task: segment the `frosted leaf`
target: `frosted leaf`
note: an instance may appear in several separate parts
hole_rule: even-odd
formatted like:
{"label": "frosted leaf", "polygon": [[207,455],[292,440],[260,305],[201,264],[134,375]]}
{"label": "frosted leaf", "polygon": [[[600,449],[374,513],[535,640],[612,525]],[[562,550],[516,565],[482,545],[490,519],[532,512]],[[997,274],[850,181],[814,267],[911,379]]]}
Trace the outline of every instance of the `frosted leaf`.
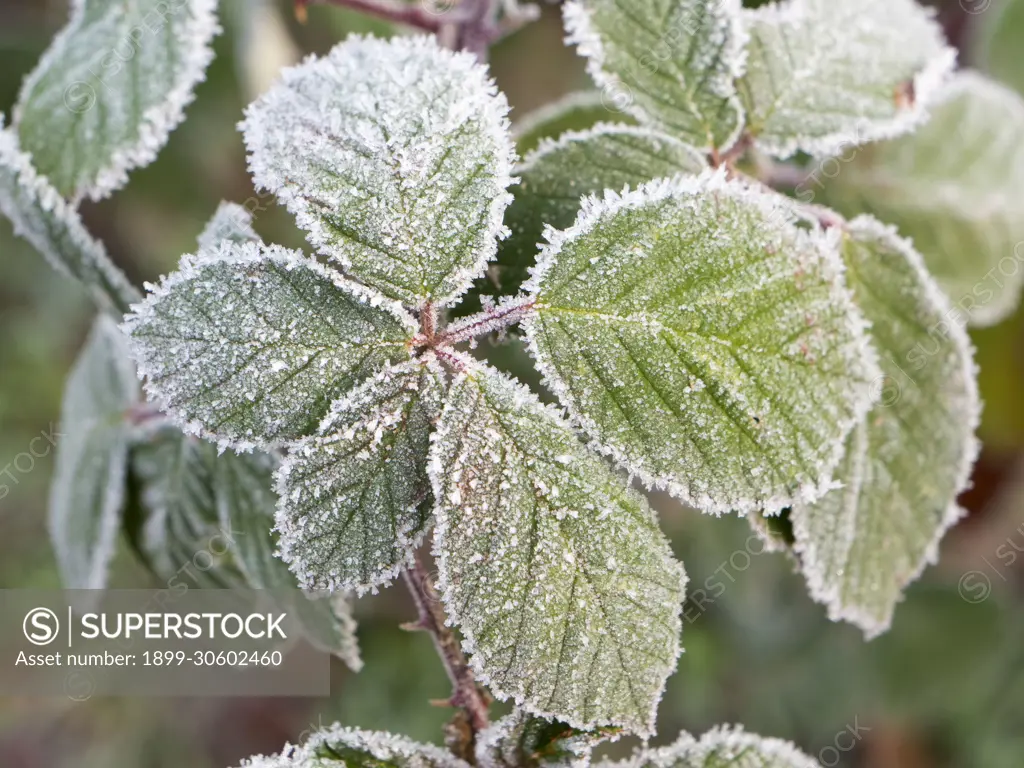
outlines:
{"label": "frosted leaf", "polygon": [[238,204],[227,202],[221,202],[213,218],[209,221],[197,240],[200,250],[216,249],[224,239],[240,245],[249,242],[260,243],[261,239],[253,228],[253,218],[250,212]]}
{"label": "frosted leaf", "polygon": [[470,768],[469,765],[445,750],[430,744],[423,744],[384,732],[374,732],[342,727],[337,724],[313,734],[304,746],[288,745],[278,756],[259,756],[243,760],[240,768],[385,768]]}
{"label": "frosted leaf", "polygon": [[[246,588],[247,582],[238,568],[232,553],[234,533],[220,523],[217,506],[220,492],[217,475],[219,462],[238,459],[227,452],[220,456],[215,445],[184,433],[165,422],[139,435],[132,446],[130,470],[131,511],[126,530],[135,550],[152,573],[171,587],[226,589]],[[204,568],[192,567],[196,557],[200,558]]]}
{"label": "frosted leaf", "polygon": [[726,149],[736,141],[743,126],[743,110],[733,81],[743,74],[745,37],[740,22],[741,0],[630,0],[573,0],[564,6],[567,41],[578,46],[579,54],[588,58],[588,70],[611,104],[632,114],[642,122],[653,122],[699,149]]}
{"label": "frosted leaf", "polygon": [[125,503],[125,490],[130,428],[126,421],[127,411],[140,400],[140,391],[124,336],[111,319],[101,315],[96,321],[67,381],[63,399],[59,433],[36,438],[33,442],[47,440],[56,446],[56,464],[49,497],[48,522],[62,582],[68,589],[101,589],[105,587],[109,563],[114,553]]}
{"label": "frosted leaf", "polygon": [[[635,120],[624,112],[618,110],[605,94],[595,90],[571,93],[556,101],[530,112],[513,122],[512,132],[518,151],[522,155],[537,148],[544,139],[556,139],[564,133],[571,131],[582,131],[604,122],[631,125],[635,125]],[[513,195],[518,190],[514,188]]]}
{"label": "frosted leaf", "polygon": [[25,79],[14,115],[14,123],[26,152],[31,153],[35,167],[67,198],[99,200],[126,184],[129,171],[152,163],[171,131],[184,119],[184,112],[213,55],[210,41],[220,30],[215,16],[216,0],[133,0],[72,0],[70,22],[57,36],[35,70]]}
{"label": "frosted leaf", "polygon": [[99,306],[123,311],[141,297],[124,275],[110,260],[102,244],[87,232],[77,212],[67,204],[50,183],[33,168],[29,157],[20,150],[16,137],[11,129],[0,130],[0,211],[12,222],[15,233],[30,243],[57,272],[81,281]]}
{"label": "frosted leaf", "polygon": [[1004,319],[1016,307],[1024,280],[1024,126],[1024,102],[1018,94],[978,74],[964,71],[957,75],[933,111],[933,118],[913,135],[864,149],[829,180],[822,178],[826,201],[848,215],[866,212],[897,226],[903,235],[911,238],[940,285],[952,299],[956,320],[983,327]]}
{"label": "frosted leaf", "polygon": [[847,435],[869,407],[878,370],[860,315],[843,283],[843,268],[834,234],[795,227],[786,201],[709,172],[695,178],[654,181],[633,192],[588,199],[572,229],[551,233],[527,289],[536,303],[535,314],[523,321],[530,347],[547,382],[599,448],[642,479],[705,511],[777,511],[798,500],[814,500],[827,492]]}
{"label": "frosted leaf", "polygon": [[618,739],[618,732],[614,729],[607,729],[591,732],[580,731],[558,721],[535,717],[522,710],[515,710],[511,714],[492,724],[489,728],[478,735],[475,748],[476,764],[480,768],[539,768],[574,767],[585,768],[590,765],[590,759],[593,747],[604,741]]}
{"label": "frosted leaf", "polygon": [[598,768],[822,768],[818,762],[800,751],[791,743],[778,739],[762,737],[745,732],[741,727],[719,726],[704,734],[699,740],[688,734],[682,734],[676,742],[666,747],[641,751],[631,759],[619,762],[604,762],[597,764]]}
{"label": "frosted leaf", "polygon": [[872,637],[887,629],[903,590],[937,554],[939,539],[962,516],[955,499],[967,486],[978,447],[974,435],[981,414],[971,344],[962,326],[952,319],[950,305],[909,243],[867,216],[851,222],[843,243],[850,283],[859,305],[872,326],[871,333],[885,375],[875,383],[881,399],[852,434],[837,479],[844,484],[816,504],[796,506],[791,514],[797,545],[812,596],[827,605],[831,619],[852,621]]}
{"label": "frosted leaf", "polygon": [[500,699],[511,698],[531,714],[559,719],[579,729],[616,724],[644,736],[652,733],[656,707],[679,654],[680,612],[686,580],[645,500],[583,445],[554,408],[542,405],[528,389],[492,369],[476,365],[453,382],[431,450],[430,469],[437,504],[435,542],[442,597],[451,620],[461,628],[476,677]]}
{"label": "frosted leaf", "polygon": [[338,261],[349,275],[410,306],[428,301],[447,305],[463,293],[494,256],[498,237],[504,234],[502,216],[511,196],[506,192],[515,155],[508,129],[508,104],[484,69],[471,54],[442,50],[433,37],[397,38],[387,41],[352,36],[321,59],[314,58],[285,71],[281,82],[248,108],[243,128],[256,185],[276,193],[320,252]]}
{"label": "frosted leaf", "polygon": [[433,507],[426,467],[430,433],[440,410],[444,389],[443,372],[433,363],[414,362],[385,370],[333,404],[317,435],[293,445],[277,476],[281,503],[277,513],[277,527],[281,534],[281,553],[304,587],[331,590],[355,589],[360,593],[388,583],[411,563],[413,553],[424,537]]}
{"label": "frosted leaf", "polygon": [[287,604],[283,604],[298,586],[296,579],[287,566],[277,555],[278,537],[273,529],[278,497],[273,488],[273,474],[278,464],[272,457],[264,453],[238,454],[225,450],[216,458],[214,466],[215,498],[218,519],[222,530],[230,533],[233,554],[250,587],[263,590],[274,590],[274,600],[300,623],[304,636],[315,646],[340,658],[354,671],[361,669],[362,663],[355,634],[356,624],[351,611],[350,601],[346,595],[296,594]]}
{"label": "frosted leaf", "polygon": [[416,331],[415,321],[395,304],[345,279],[298,252],[274,246],[224,242],[218,248],[183,258],[179,271],[161,281],[125,321],[141,376],[147,377],[146,392],[189,433],[207,436],[243,449],[312,434],[331,402],[387,363],[410,358],[407,343]]}
{"label": "frosted leaf", "polygon": [[667,135],[645,128],[601,124],[589,131],[564,133],[557,141],[544,141],[516,170],[521,179],[505,220],[512,234],[500,247],[498,263],[502,268],[500,279],[503,294],[514,292],[527,277],[529,267],[533,265],[545,227],[566,228],[573,224],[584,196],[603,193],[605,189],[621,189],[627,185],[634,187],[656,178],[673,176],[683,173],[699,173],[707,164],[694,149]]}
{"label": "frosted leaf", "polygon": [[747,112],[748,129],[761,149],[785,159],[799,151],[820,155],[908,132],[925,120],[927,106],[955,64],[955,52],[947,46],[933,12],[912,0],[787,0],[742,12],[749,35],[747,73],[740,86]]}

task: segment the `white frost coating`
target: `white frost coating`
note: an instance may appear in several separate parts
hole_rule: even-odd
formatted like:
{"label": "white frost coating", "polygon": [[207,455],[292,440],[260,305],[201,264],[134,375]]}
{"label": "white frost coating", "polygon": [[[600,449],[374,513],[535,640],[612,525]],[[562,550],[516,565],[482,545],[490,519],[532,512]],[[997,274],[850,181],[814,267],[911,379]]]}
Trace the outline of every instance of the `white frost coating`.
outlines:
{"label": "white frost coating", "polygon": [[354,589],[360,595],[387,585],[409,565],[428,528],[432,507],[426,468],[430,432],[440,411],[444,388],[443,372],[432,359],[411,362],[384,370],[332,404],[316,435],[293,445],[276,476],[280,501],[276,517],[281,557],[287,562],[303,587],[335,591]]}
{"label": "white frost coating", "polygon": [[591,763],[591,754],[595,746],[606,741],[617,741],[620,735],[617,730],[600,730],[593,732],[584,732],[565,727],[548,719],[538,718],[520,709],[515,709],[512,713],[491,724],[489,728],[477,735],[475,749],[476,765],[480,768],[521,768],[525,765],[535,764],[553,768],[587,768]]}
{"label": "white frost coating", "polygon": [[140,393],[125,338],[113,321],[102,314],[96,321],[68,379],[63,400],[59,432],[52,436],[56,441],[56,463],[48,506],[48,524],[63,585],[69,589],[99,590],[105,588],[109,564],[114,554],[124,505],[130,429],[122,415],[140,399]]}
{"label": "white frost coating", "polygon": [[441,595],[451,621],[460,627],[475,675],[498,699],[512,699],[531,714],[558,719],[581,730],[612,724],[642,735],[652,734],[657,705],[679,654],[680,613],[687,576],[674,557],[645,499],[581,444],[557,408],[544,404],[521,384],[483,365],[471,365],[452,385],[431,446],[428,468],[437,505],[434,545]]}
{"label": "white frost coating", "polygon": [[955,66],[956,52],[946,44],[942,30],[934,18],[934,10],[922,7],[914,0],[789,0],[741,12],[750,37],[746,76],[739,86],[747,111],[748,129],[760,149],[783,159],[802,151],[814,155],[831,155],[855,146],[907,133],[925,121],[930,106]]}
{"label": "white frost coating", "polygon": [[147,299],[134,307],[124,324],[148,394],[187,434],[197,434],[243,451],[312,434],[331,402],[387,364],[409,359],[408,342],[417,330],[416,321],[396,303],[354,283],[296,251],[254,243],[222,242],[218,248],[183,257],[178,270],[151,289]]}
{"label": "white frost coating", "polygon": [[1024,283],[1024,131],[1024,100],[1019,94],[976,72],[958,71],[933,108],[931,120],[913,134],[872,147],[849,162],[824,186],[824,202],[849,215],[867,212],[895,226],[910,239],[943,290],[952,299],[955,320],[979,327],[995,324],[1009,316],[1017,306]]}
{"label": "white frost coating", "polygon": [[[216,0],[141,0],[127,4],[120,0],[73,0],[69,23],[57,36],[34,71],[25,79],[14,115],[14,124],[37,169],[52,180],[59,192],[76,203],[84,197],[99,201],[126,183],[129,171],[152,163],[171,132],[184,118],[184,112],[213,57],[212,38],[221,31],[216,18]],[[55,136],[66,137],[54,143]]]}
{"label": "white frost coating", "polygon": [[28,156],[20,150],[16,136],[11,129],[3,129],[0,115],[0,210],[12,223],[15,234],[25,239],[61,274],[78,279],[101,306],[122,309],[142,298],[124,275],[110,260],[103,245],[87,232],[78,214],[62,197],[44,176],[39,175]]}
{"label": "white frost coating", "polygon": [[579,54],[588,59],[587,70],[611,102],[643,123],[655,123],[700,149],[727,149],[738,139],[744,124],[744,112],[734,82],[744,74],[746,36],[741,21],[741,0],[681,0],[671,3],[667,17],[662,3],[651,0],[634,0],[624,7],[616,0],[572,0],[563,6],[568,43],[577,45]]}
{"label": "white frost coating", "polygon": [[248,108],[242,127],[250,154],[250,168],[259,187],[277,193],[318,251],[338,261],[349,275],[412,307],[428,301],[448,305],[464,292],[495,255],[498,238],[507,234],[502,222],[515,155],[509,132],[507,101],[473,55],[442,50],[433,37],[396,38],[388,41],[352,36],[323,59],[312,58],[284,72],[281,82]]}
{"label": "white frost coating", "polygon": [[[681,170],[688,172],[697,173],[707,167],[707,161],[702,153],[687,143],[654,128],[643,126],[634,126],[604,122],[599,122],[590,128],[578,131],[567,131],[556,137],[544,137],[535,149],[529,152],[517,168],[517,173],[521,174],[533,168],[545,158],[564,150],[574,145],[597,141],[607,138],[632,138],[655,145],[664,145],[662,162],[674,159],[679,168],[674,175]],[[585,172],[586,168],[578,169]]]}
{"label": "white frost coating", "polygon": [[633,758],[619,762],[599,762],[595,768],[821,768],[819,763],[796,748],[792,743],[779,739],[763,737],[748,733],[739,726],[717,726],[703,735],[699,740],[684,732],[672,745],[663,748],[639,751]]}
{"label": "white frost coating", "polygon": [[240,768],[327,768],[335,765],[350,768],[372,768],[383,763],[405,768],[470,768],[469,765],[445,750],[430,744],[423,744],[384,732],[375,732],[343,727],[337,723],[313,734],[305,744],[300,746],[287,745],[278,756],[257,756],[243,761]]}
{"label": "white frost coating", "polygon": [[605,98],[600,91],[583,91],[569,94],[556,101],[539,108],[514,121],[512,125],[512,136],[522,153],[535,147],[540,138],[552,137],[563,132],[559,128],[563,123],[574,119],[589,120],[591,115],[594,122],[613,118],[614,112],[605,104]]}
{"label": "white frost coating", "polygon": [[879,370],[863,318],[845,284],[836,231],[796,228],[791,209],[784,199],[727,179],[722,171],[707,171],[699,176],[657,180],[634,190],[585,199],[575,224],[567,231],[551,231],[525,290],[536,301],[535,312],[523,322],[528,344],[548,385],[601,450],[650,486],[665,488],[689,504],[709,512],[777,512],[797,501],[816,501],[832,488],[832,473],[843,455],[845,438],[871,406]]}
{"label": "white frost coating", "polygon": [[882,399],[853,432],[838,477],[845,486],[812,506],[799,505],[791,512],[796,542],[812,597],[827,605],[830,619],[852,621],[871,638],[887,630],[903,589],[936,559],[941,536],[963,515],[955,498],[968,487],[979,446],[974,434],[980,421],[981,406],[971,343],[962,325],[952,320],[950,302],[931,278],[920,255],[892,229],[867,216],[849,223],[846,250],[855,296],[870,323],[885,375],[876,385]]}
{"label": "white frost coating", "polygon": [[253,217],[251,213],[241,206],[235,203],[222,201],[213,217],[207,224],[198,239],[197,243],[200,250],[215,249],[222,241],[226,240],[241,244],[247,242],[260,243],[261,239],[253,228]]}

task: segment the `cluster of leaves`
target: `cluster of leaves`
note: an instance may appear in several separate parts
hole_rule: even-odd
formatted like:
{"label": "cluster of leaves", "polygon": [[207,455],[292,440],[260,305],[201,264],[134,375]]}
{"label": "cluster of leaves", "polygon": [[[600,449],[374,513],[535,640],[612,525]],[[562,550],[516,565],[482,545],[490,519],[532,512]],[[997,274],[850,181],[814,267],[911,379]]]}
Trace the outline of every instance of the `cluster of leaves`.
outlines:
{"label": "cluster of leaves", "polygon": [[[345,766],[369,766],[393,768],[470,768],[470,764],[434,747],[387,734],[335,727],[317,733],[302,746],[288,746],[278,755],[270,757],[258,756],[244,762],[241,768],[341,768]],[[716,768],[721,765],[736,768],[818,768],[818,763],[786,742],[748,734],[739,728],[718,727],[698,738],[683,733],[676,742],[665,748],[640,750],[628,760],[598,763],[605,768]],[[474,765],[484,768],[551,768],[555,766],[584,766],[590,764],[590,750],[605,737],[600,734],[580,734],[559,724],[516,713],[494,723],[478,739]]]}
{"label": "cluster of leaves", "polygon": [[[999,272],[1022,225],[1024,104],[979,74],[952,73],[955,58],[930,13],[911,0],[790,0],[751,11],[735,0],[576,0],[565,7],[566,27],[608,100],[628,106],[629,118],[559,134],[559,127],[598,115],[593,97],[575,96],[519,129],[533,148],[517,166],[506,100],[473,55],[443,50],[433,38],[353,39],[290,70],[249,108],[242,125],[254,182],[286,205],[321,260],[261,241],[244,210],[225,203],[177,270],[140,297],[81,224],[75,204],[111,193],[164,142],[203,71],[216,25],[211,1],[121,4],[79,0],[70,24],[26,84],[11,127],[0,133],[0,209],[55,266],[86,283],[103,311],[69,381],[50,517],[67,584],[102,588],[119,527],[160,577],[170,578],[210,536],[231,532],[232,560],[209,575],[214,584],[291,585],[338,594],[373,592],[409,567],[431,528],[443,605],[461,631],[476,679],[520,709],[477,737],[478,765],[584,762],[606,726],[650,736],[660,695],[679,653],[685,577],[634,478],[711,514],[786,515],[811,594],[871,636],[886,629],[903,589],[933,557],[974,464],[979,403],[966,322],[995,322],[1015,304],[1023,271]],[[394,737],[335,728],[252,766],[465,765],[450,754]],[[785,745],[727,729],[635,756],[638,765],[804,768],[815,763]],[[474,337],[516,325],[561,409],[467,353]],[[82,118],[75,97],[100,57],[159,8],[168,14],[158,44],[110,73]],[[345,603],[321,600],[320,643],[358,665]],[[824,185],[785,196],[765,184],[793,156],[810,179],[824,159],[846,166]],[[500,302],[479,297],[490,261]],[[483,312],[449,322],[463,299]],[[160,87],[133,87],[158,70]],[[150,399],[141,401],[133,359]]]}

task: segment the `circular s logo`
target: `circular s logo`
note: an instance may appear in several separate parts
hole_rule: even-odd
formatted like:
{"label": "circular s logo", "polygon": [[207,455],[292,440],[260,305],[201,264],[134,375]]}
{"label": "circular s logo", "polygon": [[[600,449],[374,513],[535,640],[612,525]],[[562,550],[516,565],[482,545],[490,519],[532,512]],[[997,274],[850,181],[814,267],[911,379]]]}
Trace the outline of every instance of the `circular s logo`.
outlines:
{"label": "circular s logo", "polygon": [[36,608],[28,612],[23,622],[23,631],[27,640],[37,646],[44,646],[53,642],[59,634],[60,623],[56,614],[48,608]]}

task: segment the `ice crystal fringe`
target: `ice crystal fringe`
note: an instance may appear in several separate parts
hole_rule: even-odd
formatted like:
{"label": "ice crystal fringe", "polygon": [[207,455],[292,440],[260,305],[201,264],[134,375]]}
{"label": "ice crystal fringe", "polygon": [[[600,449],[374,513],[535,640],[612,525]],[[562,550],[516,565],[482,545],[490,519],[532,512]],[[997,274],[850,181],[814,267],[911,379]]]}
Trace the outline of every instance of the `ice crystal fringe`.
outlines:
{"label": "ice crystal fringe", "polygon": [[532,714],[559,719],[581,730],[615,724],[642,735],[652,734],[657,704],[679,653],[680,613],[686,578],[681,564],[674,560],[647,502],[580,442],[556,408],[543,404],[527,388],[494,370],[476,363],[454,381],[432,441],[429,469],[437,506],[434,544],[441,594],[450,619],[462,629],[465,649],[478,679],[500,699],[511,698]]}
{"label": "ice crystal fringe", "polygon": [[255,184],[274,193],[286,205],[317,250],[338,262],[347,274],[410,306],[450,304],[469,287],[495,255],[498,238],[507,234],[502,222],[515,155],[509,132],[507,101],[472,55],[442,50],[433,37],[396,38],[388,41],[352,36],[323,59],[312,58],[284,72],[281,82],[248,108],[243,128]]}
{"label": "ice crystal fringe", "polygon": [[349,768],[373,768],[386,765],[396,768],[470,768],[468,764],[455,757],[449,752],[430,744],[422,744],[384,732],[374,732],[342,727],[337,724],[312,734],[306,744],[298,746],[288,745],[276,756],[257,756],[243,761],[240,768],[325,768],[329,765],[343,765]]}
{"label": "ice crystal fringe", "polygon": [[699,740],[688,734],[682,734],[676,742],[669,746],[657,749],[641,751],[631,759],[620,762],[604,762],[597,764],[596,768],[720,768],[821,768],[818,762],[800,751],[791,743],[778,739],[761,737],[744,731],[741,727],[718,726],[704,734]]}
{"label": "ice crystal fringe", "polygon": [[16,136],[12,129],[3,129],[0,118],[0,210],[12,223],[15,233],[30,243],[58,273],[78,279],[100,307],[121,312],[140,299],[140,295],[123,274],[110,260],[103,245],[87,232],[77,212],[65,201],[44,176],[39,175],[28,156],[20,150]]}
{"label": "ice crystal fringe", "polygon": [[919,254],[893,230],[866,216],[849,223],[844,251],[850,264],[851,286],[872,327],[872,337],[881,354],[884,376],[876,383],[881,399],[850,436],[846,456],[837,477],[844,485],[814,505],[798,505],[791,511],[797,547],[812,597],[827,605],[831,619],[852,621],[873,638],[887,629],[903,590],[937,556],[939,540],[962,516],[955,499],[967,486],[979,448],[975,435],[981,409],[971,343],[964,329],[953,317],[950,303],[929,274]]}
{"label": "ice crystal fringe", "polygon": [[[957,321],[965,317],[972,326],[989,326],[1006,318],[1017,307],[1024,284],[1024,133],[1024,101],[1019,94],[973,71],[958,72],[932,109],[932,119],[913,134],[880,144],[848,160],[840,172],[823,183],[823,201],[850,215],[866,212],[897,226],[903,235],[912,239],[931,272],[951,298]],[[972,158],[966,167],[964,157]]]}
{"label": "ice crystal fringe", "polygon": [[253,218],[251,213],[238,204],[222,201],[214,215],[198,238],[198,245],[200,250],[210,250],[215,249],[225,240],[240,244],[248,242],[258,243],[262,241],[253,228]]}
{"label": "ice crystal fringe", "polygon": [[[785,199],[728,180],[720,170],[696,177],[657,180],[634,190],[586,199],[574,225],[566,231],[550,231],[526,290],[536,302],[535,312],[523,322],[529,346],[548,385],[600,449],[650,486],[664,487],[688,503],[710,512],[778,511],[797,501],[815,501],[832,488],[832,473],[843,454],[845,437],[873,404],[871,385],[880,372],[866,333],[866,324],[844,282],[845,268],[838,252],[838,232],[798,229]],[[743,324],[745,313],[771,309],[776,315],[759,328]],[[692,358],[676,359],[684,346]]]}
{"label": "ice crystal fringe", "polygon": [[387,364],[409,359],[408,345],[417,328],[415,320],[396,303],[354,283],[296,251],[253,243],[222,242],[218,248],[183,258],[178,271],[151,288],[147,300],[135,306],[124,324],[148,394],[186,433],[200,435],[244,451],[312,434],[331,402]]}
{"label": "ice crystal fringe", "polygon": [[359,595],[386,585],[412,563],[413,554],[426,533],[433,505],[426,470],[429,436],[440,410],[444,388],[444,375],[430,354],[425,359],[386,369],[334,403],[315,436],[289,446],[289,455],[276,475],[280,502],[277,515],[281,554],[305,588],[332,590],[355,589]]}
{"label": "ice crystal fringe", "polygon": [[830,155],[851,147],[909,132],[926,120],[928,108],[955,65],[956,52],[948,46],[932,11],[912,0],[788,0],[741,12],[750,38],[746,75],[740,87],[747,111],[748,129],[761,149],[785,159],[801,151],[814,155]]}
{"label": "ice crystal fringe", "polygon": [[[211,41],[220,30],[216,17],[217,0],[179,0],[174,4],[159,0],[143,0],[129,4],[111,0],[73,0],[69,24],[59,33],[33,72],[25,79],[14,115],[14,124],[40,172],[49,177],[61,194],[77,203],[83,196],[97,201],[126,184],[129,171],[152,163],[171,132],[184,118],[184,111],[213,56]],[[68,137],[55,143],[52,136]]]}
{"label": "ice crystal fringe", "polygon": [[744,112],[735,87],[735,80],[743,75],[746,37],[740,20],[740,0],[681,0],[671,3],[667,18],[663,5],[653,0],[633,0],[625,14],[616,0],[572,0],[563,7],[568,43],[577,45],[579,54],[587,58],[587,70],[611,102],[644,123],[653,122],[700,149],[726,149],[736,141],[743,127]]}

